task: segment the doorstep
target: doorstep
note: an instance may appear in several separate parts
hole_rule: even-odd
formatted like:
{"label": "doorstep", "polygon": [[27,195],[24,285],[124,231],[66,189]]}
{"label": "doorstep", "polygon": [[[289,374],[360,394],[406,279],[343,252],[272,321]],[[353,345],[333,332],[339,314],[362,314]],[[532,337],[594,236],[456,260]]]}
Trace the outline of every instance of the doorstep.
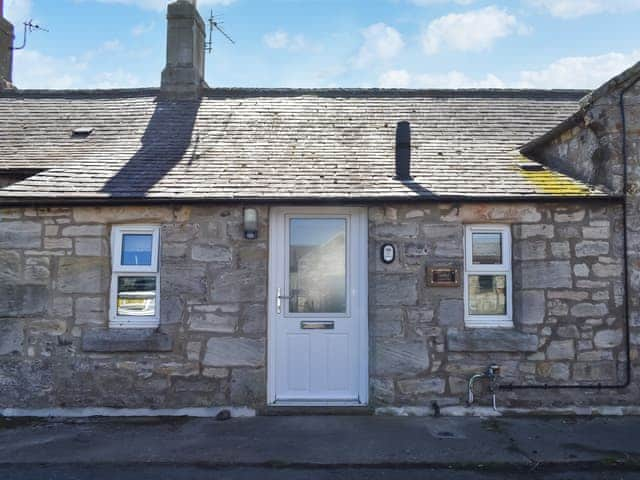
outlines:
{"label": "doorstep", "polygon": [[375,414],[375,410],[371,407],[367,406],[286,406],[268,405],[256,410],[257,416],[328,416],[371,416]]}

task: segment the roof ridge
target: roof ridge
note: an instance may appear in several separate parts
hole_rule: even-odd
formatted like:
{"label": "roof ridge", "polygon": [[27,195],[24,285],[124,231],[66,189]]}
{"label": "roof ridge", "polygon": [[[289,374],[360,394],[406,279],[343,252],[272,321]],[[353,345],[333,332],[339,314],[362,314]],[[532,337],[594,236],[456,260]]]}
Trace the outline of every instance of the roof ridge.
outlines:
{"label": "roof ridge", "polygon": [[160,94],[160,87],[141,87],[139,88],[126,88],[104,89],[20,89],[4,90],[0,91],[0,98],[23,97],[31,97],[35,98],[42,97],[66,97],[70,96],[79,97],[137,96],[145,96],[151,94]]}
{"label": "roof ridge", "polygon": [[600,98],[606,95],[620,86],[633,81],[640,77],[640,61],[639,61],[619,74],[605,82],[599,87],[590,92],[580,101],[581,109],[585,110],[596,101]]}
{"label": "roof ridge", "polygon": [[480,96],[490,98],[536,98],[540,97],[569,99],[577,101],[590,91],[589,90],[579,89],[517,89],[479,88],[457,89],[436,89],[380,88],[297,88],[275,87],[270,88],[244,87],[219,87],[204,89],[203,97],[225,95],[245,95],[252,94],[256,95],[291,96],[305,95],[330,96],[342,96],[346,95],[368,97],[476,97]]}
{"label": "roof ridge", "polygon": [[[325,97],[339,97],[343,96],[376,98],[393,97],[472,98],[515,98],[565,100],[578,101],[591,91],[580,89],[502,89],[494,88],[444,89],[355,88],[297,88],[271,87],[267,88],[251,87],[215,87],[203,89],[203,98],[219,97],[258,96],[294,96],[309,95]],[[105,97],[161,95],[162,91],[157,87],[149,88],[88,89],[69,89],[61,90],[31,89],[4,91],[0,92],[0,98],[20,98],[75,97],[80,98],[93,97],[100,98]]]}

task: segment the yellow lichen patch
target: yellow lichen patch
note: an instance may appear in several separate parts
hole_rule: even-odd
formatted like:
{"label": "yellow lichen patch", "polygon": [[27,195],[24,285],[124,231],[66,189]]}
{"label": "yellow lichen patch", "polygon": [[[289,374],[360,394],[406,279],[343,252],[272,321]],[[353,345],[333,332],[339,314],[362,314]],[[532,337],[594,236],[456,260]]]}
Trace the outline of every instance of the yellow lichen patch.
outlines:
{"label": "yellow lichen patch", "polygon": [[571,196],[582,195],[587,196],[592,193],[589,187],[559,173],[548,170],[536,171],[530,171],[520,170],[520,174],[531,183],[535,186],[539,193],[550,194],[560,196]]}
{"label": "yellow lichen patch", "polygon": [[528,164],[537,164],[537,163],[517,152],[515,161],[518,163],[514,167],[526,180],[536,187],[537,193],[546,194],[557,196],[588,196],[594,193],[589,186],[560,173],[550,170],[545,167],[540,170],[535,170],[523,169],[521,165]]}

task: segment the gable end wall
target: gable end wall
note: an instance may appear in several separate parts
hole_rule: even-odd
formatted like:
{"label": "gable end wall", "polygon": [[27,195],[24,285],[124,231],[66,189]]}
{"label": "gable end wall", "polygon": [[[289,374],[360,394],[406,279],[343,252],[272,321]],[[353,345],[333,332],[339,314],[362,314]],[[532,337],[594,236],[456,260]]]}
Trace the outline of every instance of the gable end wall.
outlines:
{"label": "gable end wall", "polygon": [[[616,194],[622,195],[624,179],[623,140],[626,145],[627,174],[626,195],[629,292],[630,311],[629,315],[631,344],[636,345],[640,338],[640,79],[635,72],[634,77],[629,75],[620,82],[613,82],[608,90],[600,90],[585,108],[584,117],[582,124],[564,132],[547,144],[537,148],[533,153],[536,158],[558,170],[590,183],[604,185]],[[637,382],[638,351],[636,346],[631,352],[634,366],[632,373],[634,386]],[[624,105],[626,125],[623,125],[620,102],[621,92],[625,88]]]}

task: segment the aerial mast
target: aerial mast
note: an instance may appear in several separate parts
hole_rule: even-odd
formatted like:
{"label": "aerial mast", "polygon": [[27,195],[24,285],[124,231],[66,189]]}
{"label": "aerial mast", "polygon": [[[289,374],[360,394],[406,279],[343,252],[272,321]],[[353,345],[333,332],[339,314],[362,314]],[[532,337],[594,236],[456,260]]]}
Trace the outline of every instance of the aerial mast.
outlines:
{"label": "aerial mast", "polygon": [[[21,50],[26,47],[28,34],[32,33],[34,31],[42,31],[47,32],[50,31],[38,25],[33,23],[33,19],[23,23],[24,28],[23,39],[22,44],[18,47],[14,46],[10,48],[13,50]],[[1,2],[0,5],[1,7]]]}
{"label": "aerial mast", "polygon": [[[212,10],[208,21],[209,25],[209,37],[205,44],[205,50],[207,53],[211,53],[213,49],[213,33],[214,29],[224,36],[230,43],[235,44],[235,42],[232,37],[225,32],[222,27],[222,23],[214,15]],[[196,0],[193,0],[195,6]]]}

